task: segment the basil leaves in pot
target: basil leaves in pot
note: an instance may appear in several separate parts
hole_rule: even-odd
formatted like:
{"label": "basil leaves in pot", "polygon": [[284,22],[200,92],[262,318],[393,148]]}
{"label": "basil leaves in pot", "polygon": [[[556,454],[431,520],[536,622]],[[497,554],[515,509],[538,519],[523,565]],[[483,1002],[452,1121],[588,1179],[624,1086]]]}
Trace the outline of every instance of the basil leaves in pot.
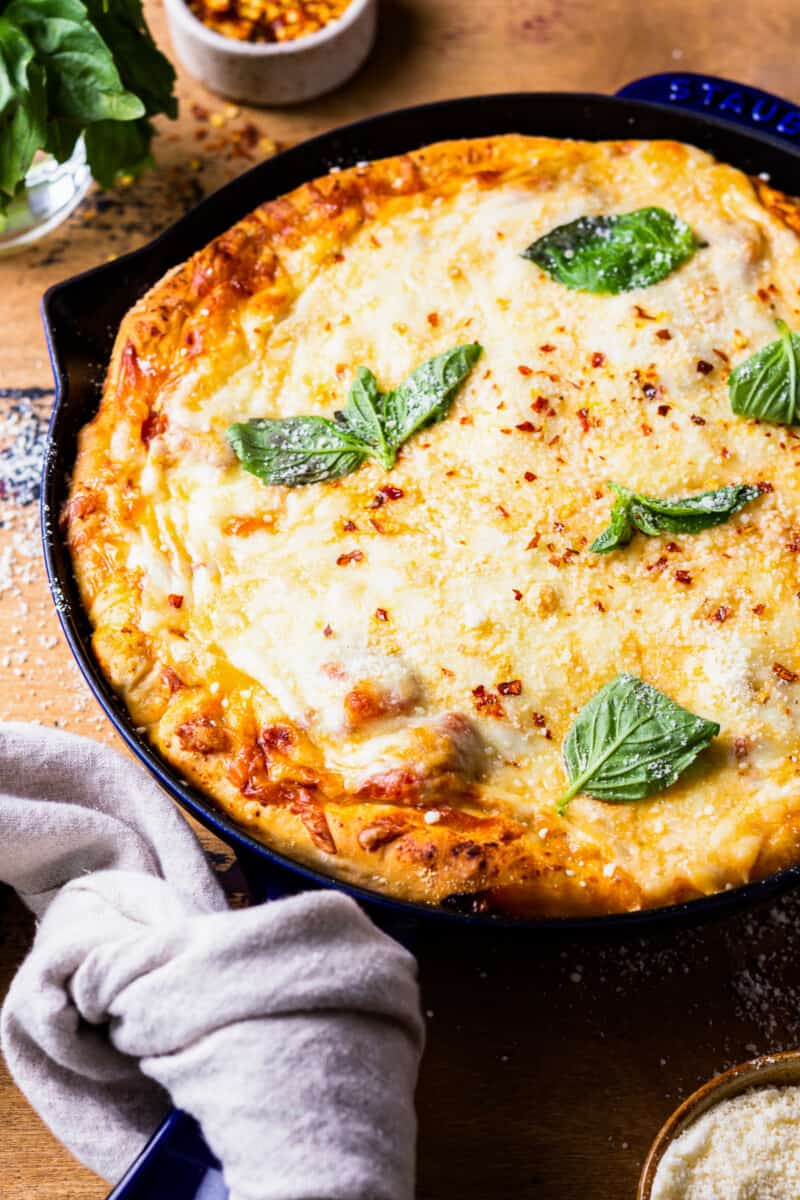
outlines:
{"label": "basil leaves in pot", "polygon": [[318,415],[255,419],[230,425],[227,434],[229,443],[244,468],[266,483],[293,487],[334,480],[357,470],[370,457],[389,470],[394,465],[400,446],[419,430],[446,417],[455,395],[483,351],[478,343],[460,345],[421,364],[393,392],[381,393],[374,375],[367,367],[358,368],[343,411],[335,413],[333,420]]}
{"label": "basil leaves in pot", "polygon": [[800,334],[792,332],[783,320],[776,320],[780,337],[752,355],[733,370],[728,381],[730,403],[734,413],[776,424],[800,424]]}
{"label": "basil leaves in pot", "polygon": [[647,207],[619,215],[582,217],[556,228],[528,246],[523,255],[570,289],[596,293],[615,294],[656,284],[691,258],[702,244],[683,220],[659,207]]}
{"label": "basil leaves in pot", "polygon": [[149,118],[160,112],[174,118],[178,111],[173,89],[175,76],[172,66],[156,47],[145,22],[140,0],[0,0],[0,229],[8,206],[22,186],[37,150],[52,154],[60,163],[69,158],[80,135],[84,132],[88,162],[94,177],[104,188],[112,185],[120,173],[135,174],[151,163],[150,146],[154,130]]}
{"label": "basil leaves in pot", "polygon": [[608,803],[627,803],[645,798],[670,787],[720,732],[719,724],[695,715],[655,688],[633,675],[622,673],[603,687],[579,712],[562,749],[571,785],[557,804],[558,812],[563,814],[572,798],[582,791]]}
{"label": "basil leaves in pot", "polygon": [[590,544],[590,550],[596,553],[608,553],[628,544],[637,530],[649,536],[658,536],[664,534],[694,534],[723,523],[762,493],[762,488],[757,485],[730,485],[684,498],[664,500],[638,493],[610,481],[608,486],[617,494],[607,528]]}

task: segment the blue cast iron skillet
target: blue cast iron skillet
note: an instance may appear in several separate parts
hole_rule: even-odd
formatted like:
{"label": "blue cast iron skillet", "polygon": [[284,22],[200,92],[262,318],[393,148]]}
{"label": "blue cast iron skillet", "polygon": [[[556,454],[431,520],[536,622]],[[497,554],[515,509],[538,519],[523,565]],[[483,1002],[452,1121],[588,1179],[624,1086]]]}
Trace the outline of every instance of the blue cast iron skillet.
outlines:
{"label": "blue cast iron skillet", "polygon": [[42,311],[57,392],[43,470],[41,506],[43,546],[49,581],[64,634],[92,691],[123,740],[172,797],[235,849],[259,898],[310,886],[341,887],[388,921],[422,919],[539,930],[623,929],[682,918],[701,919],[779,891],[800,879],[800,867],[788,869],[756,883],[677,906],[601,917],[515,920],[472,911],[469,898],[456,898],[452,907],[436,908],[393,900],[362,888],[339,883],[266,847],[246,834],[149,747],[99,669],[91,649],[89,629],[57,520],[66,497],[78,430],[94,414],[117,326],[131,305],[166,272],[260,204],[336,167],[404,152],[438,140],[513,132],[592,139],[671,138],[692,143],[751,174],[767,173],[774,184],[789,193],[800,193],[800,112],[784,101],[730,82],[700,76],[666,74],[631,83],[616,97],[562,93],[491,95],[434,103],[372,117],[319,136],[264,162],[210,196],[148,245],[50,288],[43,298]]}
{"label": "blue cast iron skillet", "polygon": [[[91,651],[90,630],[58,526],[58,515],[66,498],[79,428],[94,414],[117,326],[130,306],[167,271],[259,205],[336,166],[402,153],[437,140],[508,133],[596,139],[669,138],[693,143],[750,174],[768,174],[775,187],[800,195],[800,111],[787,101],[730,81],[701,75],[665,73],[633,82],[614,97],[567,93],[530,93],[484,96],[434,103],[369,118],[320,136],[264,162],[210,196],[146,247],[52,287],[43,297],[42,312],[57,392],[43,469],[41,505],[43,547],[49,581],[63,631],[87,683],[124,742],[174,799],[236,850],[256,899],[268,899],[310,886],[340,887],[358,899],[377,921],[407,943],[420,920],[519,930],[548,936],[557,933],[636,934],[646,925],[705,921],[774,896],[800,881],[800,866],[785,869],[759,882],[683,904],[641,912],[586,918],[510,920],[470,911],[467,899],[460,908],[440,909],[402,902],[329,879],[250,838],[148,747],[99,669]],[[218,1165],[190,1116],[173,1110],[108,1200],[225,1200],[228,1194]]]}

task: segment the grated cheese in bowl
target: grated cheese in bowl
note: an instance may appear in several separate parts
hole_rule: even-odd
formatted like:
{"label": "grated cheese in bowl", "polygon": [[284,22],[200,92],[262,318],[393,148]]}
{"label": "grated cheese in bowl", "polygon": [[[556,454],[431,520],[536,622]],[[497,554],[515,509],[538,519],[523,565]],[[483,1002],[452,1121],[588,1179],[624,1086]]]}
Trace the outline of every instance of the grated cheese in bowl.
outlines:
{"label": "grated cheese in bowl", "polygon": [[754,1088],[718,1103],[689,1126],[667,1149],[658,1165],[650,1200],[793,1200],[800,1195],[800,1086],[766,1086]]}

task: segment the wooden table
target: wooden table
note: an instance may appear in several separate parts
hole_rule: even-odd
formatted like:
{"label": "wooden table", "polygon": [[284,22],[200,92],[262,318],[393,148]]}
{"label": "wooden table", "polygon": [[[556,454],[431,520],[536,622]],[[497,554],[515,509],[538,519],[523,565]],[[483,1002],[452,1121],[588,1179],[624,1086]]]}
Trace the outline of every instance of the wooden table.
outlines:
{"label": "wooden table", "polygon": [[[699,930],[621,940],[490,938],[442,929],[426,930],[417,945],[430,1035],[420,1086],[420,1200],[483,1200],[487,1196],[520,1200],[633,1200],[640,1163],[654,1132],[679,1099],[709,1074],[755,1053],[800,1043],[800,900],[789,896],[770,908]],[[380,36],[374,54],[357,79],[334,95],[290,111],[238,111],[182,75],[179,84],[182,115],[176,124],[164,123],[156,148],[157,169],[130,188],[90,196],[64,230],[25,254],[0,262],[0,453],[11,437],[31,437],[31,462],[13,497],[0,503],[0,717],[42,721],[114,743],[114,735],[73,666],[50,606],[40,565],[32,491],[37,435],[51,403],[51,381],[37,309],[40,294],[53,282],[143,243],[200,197],[251,164],[237,149],[248,121],[259,128],[254,157],[358,116],[428,99],[511,89],[575,89],[612,91],[634,76],[676,68],[726,74],[800,100],[796,69],[800,11],[790,0],[703,5],[693,0],[537,0],[382,0]],[[108,1189],[56,1143],[0,1069],[0,1191],[11,1200],[101,1200]],[[0,891],[0,993],[4,990],[31,937],[32,924],[12,894]],[[159,2],[147,4],[155,34],[169,50]]]}

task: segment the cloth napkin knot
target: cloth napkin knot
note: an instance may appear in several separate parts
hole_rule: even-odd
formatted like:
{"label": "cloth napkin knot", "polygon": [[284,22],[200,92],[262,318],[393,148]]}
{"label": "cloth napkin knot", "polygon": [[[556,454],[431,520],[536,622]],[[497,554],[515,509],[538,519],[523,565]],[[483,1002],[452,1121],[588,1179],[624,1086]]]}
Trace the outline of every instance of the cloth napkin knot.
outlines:
{"label": "cloth napkin knot", "polygon": [[198,1119],[236,1200],[413,1200],[415,1128],[413,1093],[424,1040],[413,956],[373,925],[352,900],[337,892],[314,892],[240,911],[230,912],[190,827],[140,767],[97,743],[37,727],[0,723],[0,879],[14,887],[39,918],[34,944],[13,982],[1,1011],[2,1047],[17,1084],[54,1132],[82,1161],[112,1182],[123,1174],[172,1102]]}

